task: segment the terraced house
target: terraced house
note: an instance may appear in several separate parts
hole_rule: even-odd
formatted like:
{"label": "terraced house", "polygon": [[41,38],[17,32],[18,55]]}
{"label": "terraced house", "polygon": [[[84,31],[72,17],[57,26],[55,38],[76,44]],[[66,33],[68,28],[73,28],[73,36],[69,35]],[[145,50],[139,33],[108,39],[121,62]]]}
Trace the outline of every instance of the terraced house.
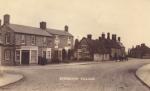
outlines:
{"label": "terraced house", "polygon": [[[64,41],[64,43],[68,44],[65,41],[67,41],[68,43],[68,39],[70,36],[67,35],[71,35],[71,37],[70,44],[71,42],[70,46],[72,46],[73,36],[64,30],[63,31],[59,30],[51,29],[46,28],[46,22],[40,22],[40,26],[38,28],[34,27],[21,25],[15,24],[11,24],[10,21],[10,15],[6,14],[5,16],[4,14],[4,23],[1,25],[0,30],[0,48],[1,56],[0,54],[1,63],[2,65],[6,65],[23,64],[32,64],[30,63],[38,64],[39,57],[41,57],[47,59],[48,62],[51,62],[53,57],[53,55],[56,45],[55,43],[57,38],[56,39],[56,35],[61,36],[61,34],[64,34],[65,37],[68,37]],[[69,46],[67,45],[63,45],[63,43],[61,48],[65,48]],[[61,41],[62,43],[63,40],[59,39],[59,41]],[[58,46],[57,48],[59,49],[60,47]],[[71,49],[73,47],[68,47]]]}

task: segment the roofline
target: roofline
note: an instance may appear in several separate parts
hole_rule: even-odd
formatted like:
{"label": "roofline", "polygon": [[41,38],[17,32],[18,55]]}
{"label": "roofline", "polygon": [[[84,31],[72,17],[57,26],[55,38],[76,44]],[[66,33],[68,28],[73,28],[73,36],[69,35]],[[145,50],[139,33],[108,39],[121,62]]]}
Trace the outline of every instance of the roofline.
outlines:
{"label": "roofline", "polygon": [[62,34],[50,33],[46,30],[49,34],[53,35],[57,35],[66,36],[74,37],[72,34],[68,35],[69,34],[64,35],[66,34]]}
{"label": "roofline", "polygon": [[[3,25],[1,26],[5,26],[13,31],[13,32],[23,34],[34,35],[43,36],[52,37],[52,35],[50,35],[46,30],[45,33],[46,31],[49,35],[50,36],[46,35],[42,35],[38,34],[27,33],[17,32],[13,29],[10,27],[8,26],[10,25]],[[41,28],[31,27],[33,26],[20,25],[21,26],[30,27],[38,29],[39,29]],[[44,31],[42,28],[41,31]],[[13,25],[17,25],[19,24],[15,24]]]}
{"label": "roofline", "polygon": [[17,32],[13,31],[16,33],[21,34],[32,35],[41,36],[50,37],[54,37],[50,35],[51,36],[43,35],[33,34],[27,33]]}

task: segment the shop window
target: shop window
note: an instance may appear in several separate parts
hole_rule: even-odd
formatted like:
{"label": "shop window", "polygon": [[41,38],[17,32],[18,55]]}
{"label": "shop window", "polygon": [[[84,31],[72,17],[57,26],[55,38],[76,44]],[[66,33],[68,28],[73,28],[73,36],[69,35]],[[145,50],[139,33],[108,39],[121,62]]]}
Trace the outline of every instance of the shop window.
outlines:
{"label": "shop window", "polygon": [[5,50],[5,57],[4,57],[6,61],[9,61],[11,58],[11,51],[9,50]]}
{"label": "shop window", "polygon": [[37,51],[36,50],[32,50],[31,53],[31,64],[33,62],[34,64],[37,60]]}
{"label": "shop window", "polygon": [[16,60],[19,61],[20,61],[20,51],[16,51]]}
{"label": "shop window", "polygon": [[47,51],[47,58],[50,59],[51,59],[51,51]]}

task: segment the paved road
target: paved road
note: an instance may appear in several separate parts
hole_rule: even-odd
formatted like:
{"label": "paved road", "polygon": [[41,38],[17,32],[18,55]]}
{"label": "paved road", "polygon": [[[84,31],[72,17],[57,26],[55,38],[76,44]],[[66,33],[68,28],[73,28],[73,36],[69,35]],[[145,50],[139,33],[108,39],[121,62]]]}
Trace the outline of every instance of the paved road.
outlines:
{"label": "paved road", "polygon": [[13,67],[6,67],[7,69],[24,74],[25,78],[21,81],[11,85],[1,88],[0,91],[150,91],[150,89],[148,88],[144,85],[136,78],[134,72],[135,74],[136,69],[140,67],[145,64],[150,63],[150,60],[142,60],[134,59],[127,62],[105,62],[101,63],[101,62],[90,64],[86,64],[78,65],[80,64],[68,65],[57,65],[38,66],[33,66]]}

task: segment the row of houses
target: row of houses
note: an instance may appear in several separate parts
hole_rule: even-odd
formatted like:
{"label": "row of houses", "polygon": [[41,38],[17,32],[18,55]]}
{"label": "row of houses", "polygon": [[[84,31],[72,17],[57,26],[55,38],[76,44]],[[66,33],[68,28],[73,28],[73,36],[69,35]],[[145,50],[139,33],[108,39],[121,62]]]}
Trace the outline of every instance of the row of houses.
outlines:
{"label": "row of houses", "polygon": [[121,39],[119,36],[118,39],[116,34],[112,34],[112,38],[110,38],[110,33],[107,33],[107,39],[104,33],[102,33],[101,37],[100,37],[97,39],[92,39],[92,35],[90,34],[86,36],[88,37],[83,37],[80,41],[78,40],[75,41],[75,58],[78,60],[92,60],[96,61],[111,60],[116,60],[117,58],[125,56],[125,48],[121,41]]}
{"label": "row of houses", "polygon": [[73,35],[69,33],[69,26],[65,25],[63,30],[47,28],[47,22],[43,21],[39,23],[39,27],[34,27],[22,25],[14,24],[13,25],[10,21],[10,16],[11,15],[7,14],[3,16],[3,24],[1,20],[0,21],[0,63],[3,65],[11,65],[34,64],[39,64],[40,59],[41,60],[45,60],[49,63],[54,62],[63,62],[66,60],[74,59],[81,60],[113,60],[118,57],[120,56],[124,56],[125,54],[125,48],[121,42],[121,38],[119,36],[118,39],[116,34],[112,34],[112,38],[110,38],[110,33],[107,33],[107,38],[105,38],[105,34],[103,32],[102,35],[97,39],[92,39],[92,35],[90,34],[86,36],[88,37],[83,37],[80,41],[76,38],[75,45],[73,45],[74,39]]}
{"label": "row of houses", "polygon": [[137,47],[133,47],[130,49],[128,51],[129,56],[135,58],[147,58],[145,59],[150,58],[150,48],[143,43],[144,44],[138,45],[135,46]]}
{"label": "row of houses", "polygon": [[11,65],[24,64],[28,64],[33,63],[38,64],[38,62],[39,58],[43,58],[47,59],[48,62],[52,62],[54,59],[55,61],[58,60],[63,61],[64,59],[63,55],[65,50],[65,52],[67,55],[69,51],[73,49],[73,35],[69,33],[69,29],[67,25],[65,26],[63,30],[62,30],[47,28],[47,26],[46,22],[43,21],[39,23],[39,27],[23,26],[25,25],[12,24],[10,21],[10,16],[9,14],[5,14],[3,18],[3,25],[1,21],[0,22],[0,63],[3,65]]}

